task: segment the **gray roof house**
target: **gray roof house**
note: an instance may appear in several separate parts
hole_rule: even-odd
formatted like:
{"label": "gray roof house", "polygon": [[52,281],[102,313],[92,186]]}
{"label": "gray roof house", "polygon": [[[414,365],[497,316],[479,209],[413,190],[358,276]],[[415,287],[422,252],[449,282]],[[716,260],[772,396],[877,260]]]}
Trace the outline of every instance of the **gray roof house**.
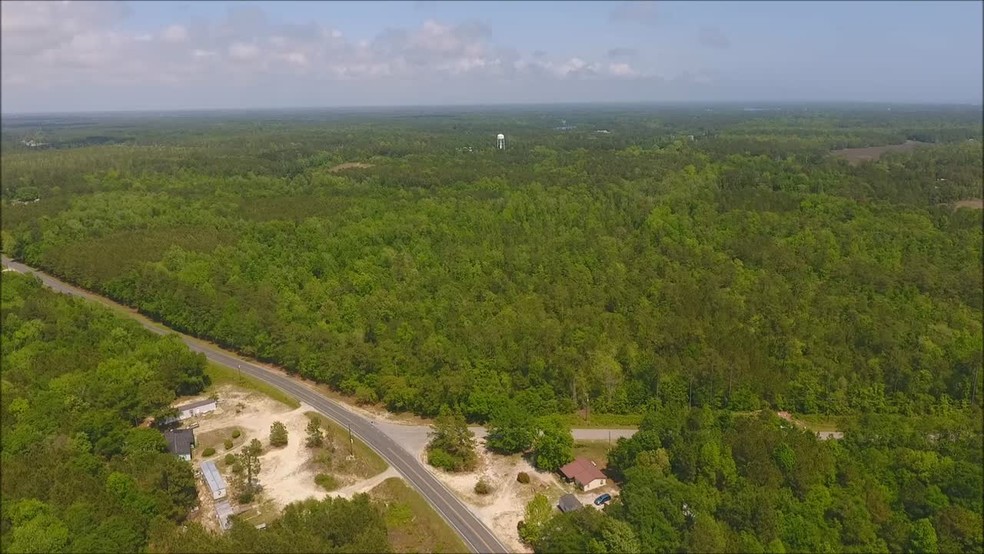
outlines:
{"label": "gray roof house", "polygon": [[185,460],[190,461],[192,448],[195,442],[193,429],[176,429],[163,432],[167,443],[167,447],[169,452]]}
{"label": "gray roof house", "polygon": [[558,503],[558,507],[561,512],[569,512],[577,510],[583,507],[582,503],[572,494],[566,494],[561,496]]}

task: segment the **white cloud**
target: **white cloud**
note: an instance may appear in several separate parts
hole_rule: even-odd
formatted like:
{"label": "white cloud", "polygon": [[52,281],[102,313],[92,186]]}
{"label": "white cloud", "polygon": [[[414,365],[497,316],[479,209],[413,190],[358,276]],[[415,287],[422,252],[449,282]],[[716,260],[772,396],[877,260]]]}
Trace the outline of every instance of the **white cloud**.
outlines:
{"label": "white cloud", "polygon": [[239,42],[236,42],[229,46],[228,51],[229,57],[234,60],[247,62],[256,60],[260,54],[260,50],[256,45]]}
{"label": "white cloud", "polygon": [[187,28],[181,25],[170,25],[163,30],[161,37],[164,42],[175,43],[180,43],[188,40],[189,36]]}
{"label": "white cloud", "polygon": [[644,72],[602,50],[596,59],[537,51],[525,52],[494,43],[491,30],[478,23],[455,24],[429,19],[416,28],[385,29],[369,40],[350,39],[340,30],[319,21],[303,24],[277,24],[254,6],[231,8],[226,18],[210,21],[169,22],[149,31],[131,32],[125,25],[126,8],[120,4],[105,2],[2,2],[2,92],[29,99],[39,89],[54,91],[70,86],[81,96],[88,90],[136,89],[166,84],[172,92],[194,96],[194,91],[210,87],[222,91],[249,84],[269,89],[291,85],[302,91],[332,90],[331,82],[364,83],[364,89],[395,86],[391,80],[439,90],[453,82],[487,89],[490,83],[511,84],[523,80],[542,87],[547,81],[592,80],[643,76]]}
{"label": "white cloud", "polygon": [[628,63],[612,63],[608,67],[610,75],[621,77],[631,77],[638,76],[638,74]]}

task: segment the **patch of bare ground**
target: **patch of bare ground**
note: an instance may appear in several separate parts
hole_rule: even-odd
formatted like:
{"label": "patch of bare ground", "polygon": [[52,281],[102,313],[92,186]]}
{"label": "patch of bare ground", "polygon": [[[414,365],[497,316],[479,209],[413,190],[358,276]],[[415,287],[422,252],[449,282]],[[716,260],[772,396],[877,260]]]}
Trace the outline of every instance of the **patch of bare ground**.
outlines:
{"label": "patch of bare ground", "polygon": [[[313,449],[305,447],[306,429],[309,420],[307,414],[314,410],[303,403],[297,408],[291,408],[260,393],[229,385],[217,387],[218,404],[216,411],[188,420],[187,425],[198,425],[195,432],[198,445],[193,454],[193,464],[197,471],[203,459],[213,459],[229,486],[228,498],[235,512],[249,512],[262,522],[270,519],[288,504],[309,498],[323,499],[328,493],[315,484],[315,475],[326,472],[325,464],[317,458],[327,452],[322,449]],[[226,454],[239,452],[241,446],[250,443],[255,438],[263,445],[258,478],[262,491],[255,501],[245,506],[237,504],[235,487],[236,479],[231,466],[225,462]],[[331,469],[347,496],[361,491],[360,482],[370,488],[380,481],[373,478],[386,469],[385,461],[368,467],[352,466],[354,462],[340,460]],[[199,478],[199,491],[201,519],[208,527],[217,530],[218,525],[211,493]],[[269,446],[270,427],[276,420],[284,423],[288,432],[288,445],[278,448]],[[207,458],[201,455],[208,446],[217,452]],[[227,450],[223,447],[225,440],[232,440],[234,448]],[[331,456],[345,458],[340,448]],[[237,429],[241,436],[232,439],[232,433]]]}
{"label": "patch of bare ground", "polygon": [[[593,500],[604,491],[616,496],[617,488],[612,485],[587,492],[578,491],[571,485],[562,481],[558,474],[539,471],[525,458],[519,455],[503,456],[486,451],[484,437],[476,439],[479,463],[474,471],[452,474],[427,465],[425,452],[419,452],[418,456],[428,470],[452,490],[495,534],[512,552],[533,552],[530,547],[520,541],[518,534],[518,523],[523,519],[526,505],[536,493],[543,493],[555,507],[562,494],[574,493],[584,505],[593,505]],[[493,487],[489,495],[478,495],[474,490],[475,485],[482,477]],[[519,483],[516,478],[520,472],[526,472],[530,477],[530,484]],[[605,460],[596,460],[600,464]]]}
{"label": "patch of bare ground", "polygon": [[365,163],[359,162],[347,162],[345,163],[339,164],[329,169],[328,171],[333,173],[349,169],[360,169],[371,168],[372,164]]}
{"label": "patch of bare ground", "polygon": [[903,152],[910,151],[921,146],[926,146],[931,144],[917,141],[908,140],[901,144],[859,148],[852,148],[835,150],[830,153],[834,156],[842,158],[848,161],[851,165],[857,165],[863,162],[878,160],[884,154],[890,152]]}
{"label": "patch of bare ground", "polygon": [[973,209],[984,209],[984,199],[964,199],[966,200],[961,200],[954,203],[954,209],[966,208]]}

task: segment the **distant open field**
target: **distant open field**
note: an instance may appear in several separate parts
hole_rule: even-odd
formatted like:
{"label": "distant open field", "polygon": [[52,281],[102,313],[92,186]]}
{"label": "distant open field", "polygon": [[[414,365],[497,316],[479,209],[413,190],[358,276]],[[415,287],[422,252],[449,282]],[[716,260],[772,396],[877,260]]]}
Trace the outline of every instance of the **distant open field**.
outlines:
{"label": "distant open field", "polygon": [[884,154],[888,152],[901,152],[910,151],[920,146],[927,146],[929,143],[908,140],[901,144],[859,148],[852,148],[836,150],[831,152],[832,155],[845,159],[852,165],[856,165],[862,162],[878,160]]}

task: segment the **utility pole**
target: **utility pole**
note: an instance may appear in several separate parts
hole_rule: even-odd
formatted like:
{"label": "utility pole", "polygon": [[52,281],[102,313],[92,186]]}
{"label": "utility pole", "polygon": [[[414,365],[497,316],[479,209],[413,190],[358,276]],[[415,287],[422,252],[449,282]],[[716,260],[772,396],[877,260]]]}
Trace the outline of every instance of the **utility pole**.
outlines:
{"label": "utility pole", "polygon": [[354,459],[354,440],[351,428],[351,426],[349,423],[348,428],[349,435],[350,441],[350,452],[349,457]]}

